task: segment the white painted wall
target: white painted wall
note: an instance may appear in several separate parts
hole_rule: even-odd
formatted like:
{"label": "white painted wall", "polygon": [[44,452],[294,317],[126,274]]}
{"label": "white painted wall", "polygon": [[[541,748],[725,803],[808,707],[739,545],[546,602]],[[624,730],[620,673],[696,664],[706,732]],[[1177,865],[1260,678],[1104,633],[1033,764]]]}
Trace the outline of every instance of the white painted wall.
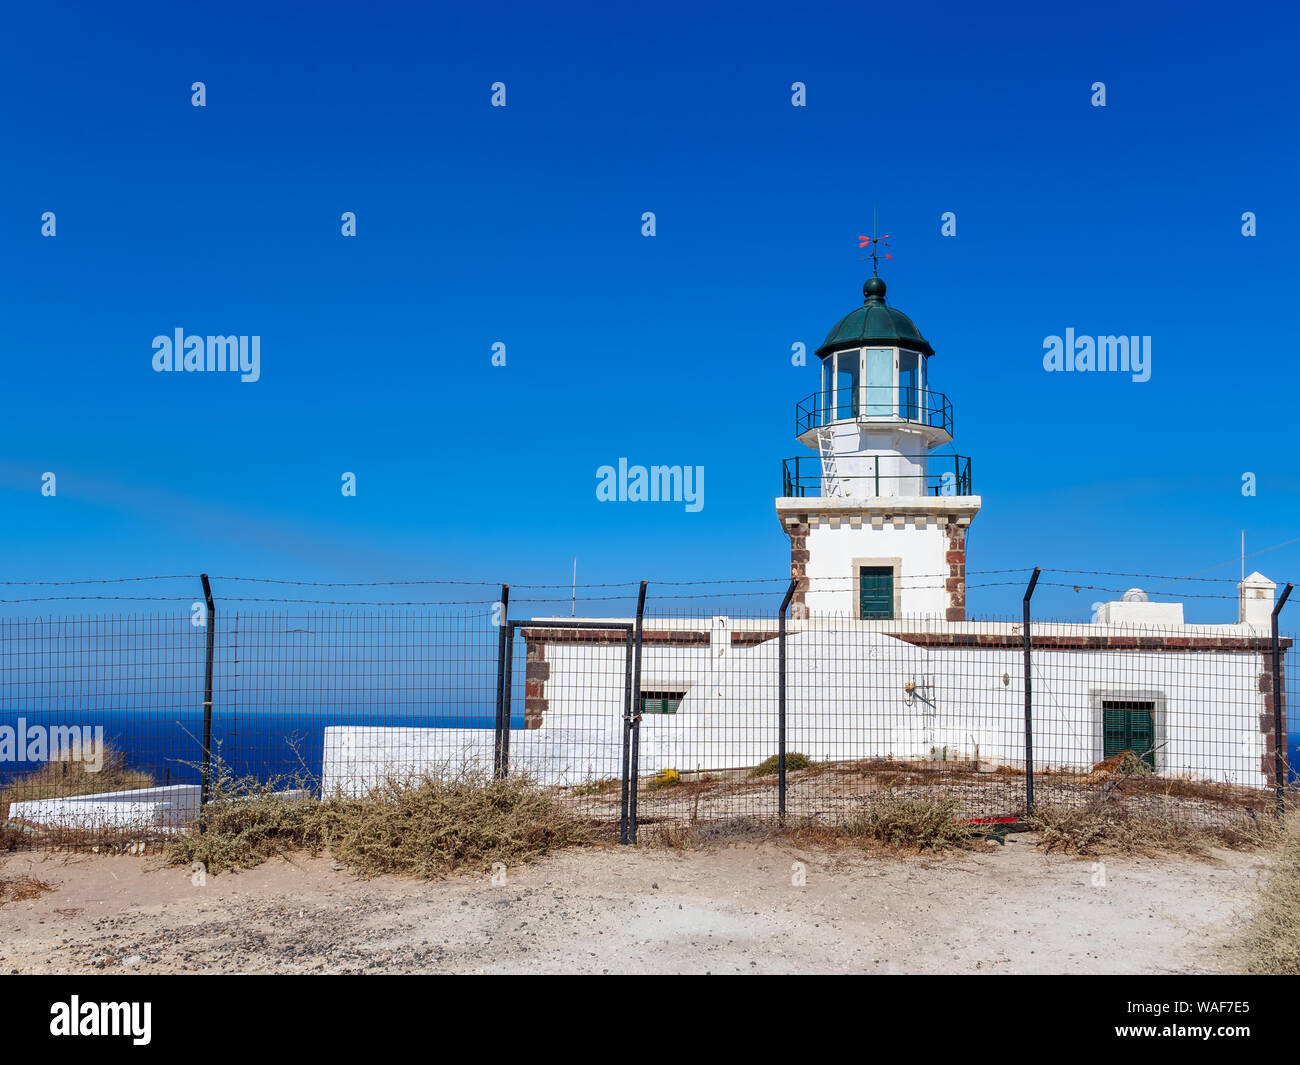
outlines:
{"label": "white painted wall", "polygon": [[[464,772],[483,780],[491,778],[494,762],[494,733],[492,729],[332,726],[325,729],[322,786],[323,795],[360,796],[390,779],[402,781],[428,774],[456,774]],[[619,720],[610,720],[605,729],[569,728],[557,721],[539,730],[512,730],[510,757],[512,773],[525,772],[539,783],[568,786],[621,776],[621,734]],[[575,717],[589,717],[585,706]]]}
{"label": "white painted wall", "polygon": [[822,522],[809,529],[807,540],[809,556],[805,572],[808,579],[805,600],[810,614],[856,618],[859,612],[856,560],[871,559],[887,565],[894,558],[901,560],[897,582],[900,604],[899,616],[914,617],[931,616],[944,618],[947,604],[944,575],[949,571],[945,562],[946,538],[943,526],[933,521],[922,529],[909,524],[900,528],[889,522],[875,529],[867,521],[854,528],[847,516],[840,519],[838,527]]}
{"label": "white painted wall", "polygon": [[113,829],[143,831],[161,828],[176,828],[189,822],[197,815],[201,790],[199,785],[170,785],[149,788],[75,796],[12,802],[9,812],[10,819],[37,825],[90,830]]}
{"label": "white painted wall", "polygon": [[[1023,695],[1020,651],[998,648],[924,649],[859,624],[792,633],[788,639],[788,747],[821,762],[873,757],[924,758],[947,746],[950,757],[971,757],[978,743],[981,762],[1023,765]],[[1268,786],[1260,765],[1265,743],[1258,726],[1264,706],[1257,680],[1265,665],[1258,654],[1052,651],[1035,651],[1035,765],[1086,770],[1102,758],[1099,698],[1158,698],[1164,744],[1156,756],[1160,774],[1259,787]],[[645,715],[642,722],[640,769],[712,770],[750,767],[777,753],[777,645],[771,640],[752,648],[730,646],[731,623],[716,618],[712,647],[644,646],[642,690],[688,690],[687,697],[675,715]],[[624,663],[622,646],[549,645],[548,711],[542,729],[512,731],[511,767],[528,772],[541,783],[570,785],[620,776]],[[341,728],[326,729],[325,787],[355,794],[394,772],[400,775],[468,761],[486,776],[492,766],[491,730]]]}
{"label": "white painted wall", "polygon": [[[110,829],[125,832],[149,833],[160,830],[167,831],[179,830],[193,822],[200,811],[201,785],[182,784],[36,800],[17,801],[10,805],[9,819],[40,826],[94,831]],[[288,798],[305,798],[309,792],[303,789],[284,789],[275,794]]]}

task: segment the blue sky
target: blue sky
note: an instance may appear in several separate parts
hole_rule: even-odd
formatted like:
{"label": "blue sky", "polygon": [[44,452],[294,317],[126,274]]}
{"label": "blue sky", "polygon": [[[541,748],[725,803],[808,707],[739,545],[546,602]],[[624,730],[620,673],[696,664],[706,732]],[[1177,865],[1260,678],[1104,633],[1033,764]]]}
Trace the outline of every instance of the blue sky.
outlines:
{"label": "blue sky", "polygon": [[[12,579],[199,572],[330,580],[431,577],[564,584],[577,555],[580,581],[782,576],[789,553],[773,509],[782,458],[804,452],[793,438],[794,404],[816,388],[816,369],[791,366],[791,344],[813,347],[859,301],[865,268],[855,238],[878,216],[892,239],[888,294],[936,347],[932,382],[954,402],[957,450],[971,457],[983,507],[968,544],[971,571],[1040,566],[1103,571],[1234,576],[1241,528],[1252,551],[1300,536],[1294,437],[1296,170],[1295,15],[1263,6],[1129,5],[1050,15],[1012,6],[746,5],[744,12],[693,5],[545,5],[331,6],[32,5],[8,10],[0,73],[0,344],[8,368],[0,450],[0,575]],[[152,372],[152,337],[174,331],[261,336],[262,380]],[[1152,336],[1152,379],[1043,372],[1043,338],[1065,332]],[[618,461],[704,466],[706,505],[598,503],[595,469]],[[970,577],[972,613],[1014,612],[1021,592]],[[1300,542],[1248,562],[1277,580],[1300,577]],[[1102,593],[1045,588],[1044,611],[1084,612]],[[1232,601],[1191,600],[1188,620],[1234,621]],[[356,212],[358,236],[340,236],[341,212]],[[57,213],[57,237],[40,236],[43,211]],[[339,493],[342,472],[357,473],[356,498]],[[207,107],[190,106],[192,82],[206,83]],[[944,211],[956,212],[957,237],[939,235]],[[42,472],[57,474],[58,496],[41,496]],[[495,81],[507,84],[507,107],[489,106]],[[794,81],[807,84],[807,107],[790,106]],[[1258,236],[1240,235],[1244,211],[1256,212]],[[1106,83],[1107,107],[1091,106],[1092,82]],[[656,212],[657,236],[641,236],[642,212]],[[496,341],[508,346],[504,369],[489,362]],[[1259,479],[1255,498],[1240,493],[1245,471]]]}

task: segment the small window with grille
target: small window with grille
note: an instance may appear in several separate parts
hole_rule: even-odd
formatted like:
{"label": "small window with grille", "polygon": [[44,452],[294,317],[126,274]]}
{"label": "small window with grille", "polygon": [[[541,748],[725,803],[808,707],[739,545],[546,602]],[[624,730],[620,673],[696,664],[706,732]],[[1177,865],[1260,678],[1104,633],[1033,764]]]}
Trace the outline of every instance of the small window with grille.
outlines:
{"label": "small window with grille", "polygon": [[642,691],[640,698],[640,709],[643,714],[675,714],[685,696],[684,692]]}

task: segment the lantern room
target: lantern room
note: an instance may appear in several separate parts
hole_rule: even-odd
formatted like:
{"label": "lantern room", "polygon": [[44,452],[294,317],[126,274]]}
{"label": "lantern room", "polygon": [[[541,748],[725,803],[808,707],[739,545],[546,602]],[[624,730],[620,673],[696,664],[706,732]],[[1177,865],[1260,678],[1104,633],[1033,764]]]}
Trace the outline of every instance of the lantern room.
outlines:
{"label": "lantern room", "polygon": [[820,390],[799,405],[797,434],[804,443],[814,446],[818,430],[840,423],[876,424],[880,427],[915,428],[923,430],[930,448],[952,441],[952,410],[946,396],[930,388],[927,365],[934,351],[907,315],[885,303],[886,283],[875,275],[863,285],[864,304],[837,322],[816,354],[821,358]]}

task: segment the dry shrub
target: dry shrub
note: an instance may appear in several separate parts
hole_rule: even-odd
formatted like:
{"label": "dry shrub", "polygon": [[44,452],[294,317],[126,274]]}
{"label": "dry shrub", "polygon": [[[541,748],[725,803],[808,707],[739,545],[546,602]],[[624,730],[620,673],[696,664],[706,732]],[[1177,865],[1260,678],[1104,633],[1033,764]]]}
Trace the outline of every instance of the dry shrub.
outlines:
{"label": "dry shrub", "polygon": [[332,798],[318,805],[312,813],[309,842],[324,847],[363,876],[396,873],[432,878],[460,868],[487,869],[496,861],[509,865],[529,861],[557,849],[593,841],[593,831],[565,811],[557,799],[520,777],[488,780],[469,774],[422,778],[413,782],[390,781],[361,799]]}
{"label": "dry shrub", "polygon": [[1243,972],[1259,975],[1300,975],[1300,817],[1293,814],[1287,820],[1273,866],[1262,875],[1257,900],[1234,951]]}
{"label": "dry shrub", "polygon": [[891,846],[922,851],[935,851],[967,844],[984,834],[983,829],[968,822],[956,797],[943,795],[936,797],[912,797],[899,795],[890,788],[875,798],[868,808],[846,824],[842,832],[850,838],[871,840]]}
{"label": "dry shrub", "polygon": [[1144,803],[1092,802],[1081,805],[1039,803],[1027,824],[1039,835],[1038,844],[1046,850],[1084,856],[1106,854],[1132,854],[1151,855],[1171,853],[1204,856],[1214,847],[1240,848],[1265,845],[1277,839],[1277,820],[1270,816],[1242,818],[1231,823],[1199,824],[1188,820],[1186,813],[1170,802],[1154,798]]}
{"label": "dry shrub", "polygon": [[10,879],[0,878],[0,905],[10,902],[34,900],[44,894],[56,890],[53,885],[28,875],[23,875]]}
{"label": "dry shrub", "polygon": [[595,832],[565,811],[557,800],[520,777],[489,781],[469,773],[390,780],[360,799],[337,796],[322,800],[279,793],[276,784],[234,781],[223,775],[204,814],[202,827],[175,839],[168,850],[169,865],[188,865],[201,861],[209,873],[254,866],[270,857],[300,849],[326,851],[364,877],[392,873],[431,878],[462,868],[487,869],[494,863],[519,864],[559,848],[594,841]]}
{"label": "dry shrub", "polygon": [[10,851],[29,846],[33,842],[31,833],[19,826],[5,820],[0,820],[0,851]]}
{"label": "dry shrub", "polygon": [[1090,772],[1080,778],[1085,783],[1095,783],[1117,778],[1123,779],[1132,776],[1149,776],[1154,774],[1154,770],[1134,751],[1126,750],[1094,764]]}
{"label": "dry shrub", "polygon": [[101,768],[96,771],[80,760],[58,760],[45,762],[31,772],[13,779],[0,792],[0,823],[8,823],[10,805],[14,802],[46,799],[148,788],[157,785],[151,775],[127,768],[125,754],[105,744]]}
{"label": "dry shrub", "polygon": [[827,822],[815,817],[792,817],[783,823],[769,819],[739,816],[720,821],[682,823],[666,822],[640,827],[640,841],[673,850],[690,850],[713,845],[782,841],[800,846],[830,849],[870,846],[933,852],[969,844],[989,834],[987,826],[970,824],[956,798],[906,797],[887,790],[854,817],[845,822]]}
{"label": "dry shrub", "polygon": [[314,798],[290,791],[284,781],[259,782],[252,778],[235,779],[221,762],[214,764],[209,803],[204,807],[200,825],[194,825],[168,842],[166,852],[169,865],[187,865],[201,863],[211,873],[254,867],[269,858],[309,846],[315,808],[319,805]]}
{"label": "dry shrub", "polygon": [[[749,776],[756,777],[779,774],[779,756],[774,754],[749,771]],[[801,753],[795,752],[789,752],[786,756],[786,767],[788,772],[805,769],[813,765],[813,761]]]}
{"label": "dry shrub", "polygon": [[1164,797],[1177,797],[1215,804],[1222,807],[1237,807],[1251,814],[1258,806],[1269,807],[1272,796],[1268,796],[1261,801],[1260,789],[1183,777],[1159,776],[1150,773],[1133,775],[1120,780],[1115,790],[1123,796],[1137,796],[1158,795]]}

